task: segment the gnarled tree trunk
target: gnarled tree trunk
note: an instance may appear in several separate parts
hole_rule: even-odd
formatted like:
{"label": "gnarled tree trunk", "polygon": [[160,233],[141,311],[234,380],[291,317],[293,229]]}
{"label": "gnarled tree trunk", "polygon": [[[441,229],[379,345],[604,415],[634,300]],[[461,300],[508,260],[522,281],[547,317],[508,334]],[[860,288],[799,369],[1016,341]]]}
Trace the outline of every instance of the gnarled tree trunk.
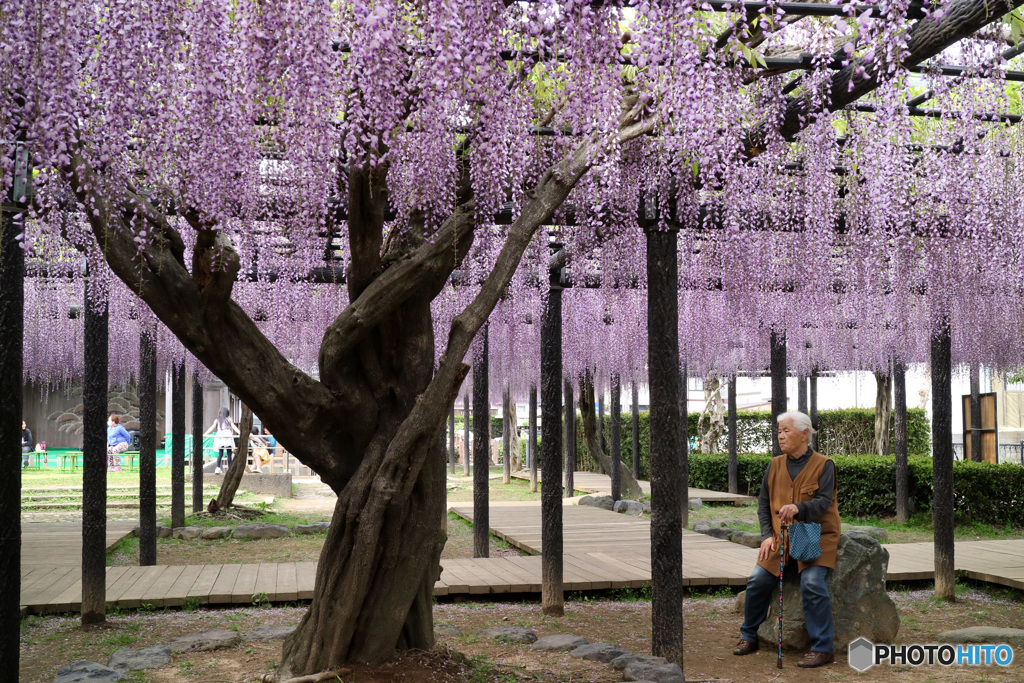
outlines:
{"label": "gnarled tree trunk", "polygon": [[876,386],[876,399],[874,429],[874,437],[875,451],[878,455],[887,456],[892,454],[891,445],[889,440],[892,411],[892,374],[875,372]]}
{"label": "gnarled tree trunk", "polygon": [[[601,448],[597,432],[597,426],[593,408],[595,401],[595,395],[592,375],[587,370],[581,378],[579,404],[584,430],[585,439],[591,455],[605,473],[611,474],[612,469],[611,457]],[[643,491],[630,471],[624,468],[620,468],[622,495],[628,499],[639,500],[643,495]]]}
{"label": "gnarled tree trunk", "polygon": [[243,403],[242,412],[239,428],[238,447],[232,461],[225,474],[216,502],[216,510],[225,510],[232,505],[233,500],[241,481],[247,465],[249,438],[251,434],[253,422],[253,411]]}

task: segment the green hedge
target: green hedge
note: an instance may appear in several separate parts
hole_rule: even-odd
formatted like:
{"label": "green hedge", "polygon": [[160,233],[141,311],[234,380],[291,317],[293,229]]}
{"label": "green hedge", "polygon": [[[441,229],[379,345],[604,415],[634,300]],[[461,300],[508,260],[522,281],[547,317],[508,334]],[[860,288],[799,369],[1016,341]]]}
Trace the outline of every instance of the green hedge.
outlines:
{"label": "green hedge", "polygon": [[[870,409],[819,410],[819,435],[818,450],[828,455],[834,453],[869,453],[873,450],[874,410]],[[750,453],[771,452],[770,411],[745,411],[737,414],[737,451]],[[926,456],[930,454],[930,427],[925,411],[921,409],[908,409],[908,454]],[[649,479],[649,412],[639,413],[640,471],[641,479]],[[582,421],[577,418],[577,469],[585,471],[599,471],[596,463],[590,456],[583,435]],[[632,430],[630,413],[622,413],[622,441],[621,458],[627,467],[632,467]],[[694,444],[699,414],[691,412],[688,416],[688,433]],[[610,416],[605,415],[605,441],[610,442]],[[726,443],[724,436],[720,445],[724,451]]]}
{"label": "green hedge", "polygon": [[[1024,526],[1024,467],[1011,463],[997,464],[954,461],[954,480],[955,512],[959,520],[998,525]],[[859,517],[872,515],[889,516],[895,514],[895,458],[873,455],[833,456],[837,470],[840,513],[845,516]],[[691,453],[689,460],[690,486],[727,491],[728,455]],[[921,511],[930,511],[933,497],[932,474],[932,458],[924,456],[913,456],[908,459],[908,493],[914,509]],[[757,496],[765,473],[771,459],[767,454],[739,454],[738,459],[738,479],[740,492]]]}

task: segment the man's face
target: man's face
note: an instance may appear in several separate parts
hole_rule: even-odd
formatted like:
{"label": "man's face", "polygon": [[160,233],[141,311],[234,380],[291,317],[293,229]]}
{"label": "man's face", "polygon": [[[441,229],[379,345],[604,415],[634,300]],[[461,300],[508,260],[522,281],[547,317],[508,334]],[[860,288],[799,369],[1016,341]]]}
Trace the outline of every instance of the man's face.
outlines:
{"label": "man's face", "polygon": [[808,446],[809,434],[808,430],[798,430],[790,418],[786,418],[779,423],[778,430],[778,440],[780,448],[787,456],[798,457],[802,456],[806,451]]}

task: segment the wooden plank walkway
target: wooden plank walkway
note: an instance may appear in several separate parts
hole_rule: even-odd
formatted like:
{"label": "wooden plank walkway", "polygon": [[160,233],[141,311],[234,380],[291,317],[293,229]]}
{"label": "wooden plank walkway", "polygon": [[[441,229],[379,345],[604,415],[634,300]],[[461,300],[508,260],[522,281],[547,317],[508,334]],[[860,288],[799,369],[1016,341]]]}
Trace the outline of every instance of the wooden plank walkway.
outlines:
{"label": "wooden plank walkway", "polygon": [[[611,495],[611,480],[610,476],[598,473],[586,472],[575,472],[573,485],[575,490],[598,494]],[[690,487],[688,491],[689,498],[700,498],[703,502],[726,503],[732,503],[737,506],[756,503],[756,497]],[[645,494],[650,495],[650,481],[639,480],[638,483]],[[525,471],[511,473],[514,478],[529,480],[529,472]],[[537,481],[541,480],[539,471]]]}
{"label": "wooden plank walkway", "polygon": [[[80,567],[82,558],[82,526],[80,522],[55,523],[39,522],[22,522],[21,566],[24,573],[25,568],[47,567]],[[135,521],[113,521],[106,524],[106,546],[108,550],[124,537],[130,534],[137,525]]]}

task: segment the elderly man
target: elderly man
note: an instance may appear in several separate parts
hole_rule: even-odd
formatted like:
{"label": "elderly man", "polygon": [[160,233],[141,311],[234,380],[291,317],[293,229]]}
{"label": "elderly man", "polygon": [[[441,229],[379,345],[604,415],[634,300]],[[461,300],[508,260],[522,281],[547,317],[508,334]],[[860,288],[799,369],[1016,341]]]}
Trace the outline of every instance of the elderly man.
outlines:
{"label": "elderly man", "polygon": [[809,439],[814,430],[808,415],[798,412],[788,412],[778,416],[778,442],[783,454],[774,458],[765,474],[759,497],[758,513],[762,538],[757,565],[747,582],[744,621],[741,627],[741,639],[733,651],[734,655],[746,655],[758,650],[758,628],[766,618],[773,590],[779,583],[781,522],[818,522],[821,526],[821,557],[811,562],[798,562],[805,620],[812,648],[798,665],[805,668],[819,667],[833,662],[833,624],[831,602],[827,584],[828,571],[835,568],[841,527],[835,493],[835,467],[833,461],[809,448]]}

